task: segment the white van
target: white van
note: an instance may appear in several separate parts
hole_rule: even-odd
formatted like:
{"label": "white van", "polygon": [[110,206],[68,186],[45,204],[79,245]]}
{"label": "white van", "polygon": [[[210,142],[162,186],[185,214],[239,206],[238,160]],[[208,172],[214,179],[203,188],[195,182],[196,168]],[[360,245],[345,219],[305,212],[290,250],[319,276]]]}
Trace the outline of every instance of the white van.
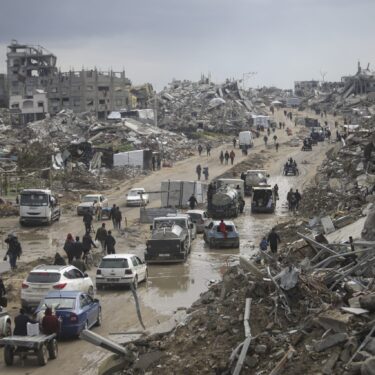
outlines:
{"label": "white van", "polygon": [[252,147],[253,145],[253,139],[252,132],[250,131],[244,131],[239,133],[239,145],[240,149],[247,149]]}

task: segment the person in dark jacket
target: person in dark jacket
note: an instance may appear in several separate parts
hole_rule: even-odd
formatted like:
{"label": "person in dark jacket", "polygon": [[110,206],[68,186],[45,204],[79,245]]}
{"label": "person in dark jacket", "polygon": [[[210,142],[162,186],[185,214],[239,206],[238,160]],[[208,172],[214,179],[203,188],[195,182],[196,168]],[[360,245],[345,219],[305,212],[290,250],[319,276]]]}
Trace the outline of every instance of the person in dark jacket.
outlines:
{"label": "person in dark jacket", "polygon": [[269,234],[267,239],[270,246],[271,252],[276,253],[277,253],[278,245],[281,241],[279,235],[276,233],[275,228],[272,228],[271,232]]}
{"label": "person in dark jacket", "polygon": [[105,244],[107,252],[107,254],[115,254],[115,247],[116,241],[112,235],[111,231],[108,231],[108,232],[107,236],[105,240]]}
{"label": "person in dark jacket", "polygon": [[94,248],[98,248],[97,247],[93,241],[91,236],[89,232],[86,232],[82,239],[83,249],[83,250],[85,256],[91,249],[93,245]]}
{"label": "person in dark jacket", "polygon": [[0,312],[1,310],[1,302],[2,298],[6,295],[6,291],[4,283],[1,274],[0,277]]}
{"label": "person in dark jacket", "polygon": [[58,335],[60,331],[60,322],[56,316],[52,314],[52,309],[48,306],[45,311],[45,315],[42,320],[42,331],[45,335],[49,335],[54,334]]}
{"label": "person in dark jacket", "polygon": [[115,203],[114,205],[113,203],[113,205],[110,211],[109,219],[112,220],[113,225],[113,229],[116,229],[116,220],[115,216],[117,208]]}
{"label": "person in dark jacket", "polygon": [[73,254],[72,250],[73,250],[74,239],[71,233],[68,233],[65,243],[63,248],[66,253],[68,260],[68,262],[70,265],[73,259]]}
{"label": "person in dark jacket", "polygon": [[122,213],[120,209],[121,208],[117,206],[116,210],[115,215],[116,228],[119,230],[121,229],[122,217]]}
{"label": "person in dark jacket", "polygon": [[225,164],[228,165],[228,163],[230,156],[228,152],[229,151],[225,151],[224,157],[225,159]]}
{"label": "person in dark jacket", "polygon": [[199,163],[196,167],[196,171],[198,180],[199,181],[201,177],[201,174],[202,168],[200,164]]}
{"label": "person in dark jacket", "polygon": [[302,198],[301,194],[299,192],[297,188],[296,191],[294,195],[295,197],[296,202],[295,207],[298,211],[299,208],[299,204]]}
{"label": "person in dark jacket", "polygon": [[72,248],[72,254],[73,258],[79,260],[81,259],[84,252],[84,249],[83,244],[80,240],[80,236],[76,236],[76,241],[73,243]]}
{"label": "person in dark jacket", "polygon": [[102,253],[105,254],[105,240],[107,236],[107,231],[105,227],[105,223],[102,223],[102,226],[99,228],[98,228],[96,233],[95,240],[99,241],[101,245]]}
{"label": "person in dark jacket", "polygon": [[54,262],[53,264],[56,265],[66,265],[66,263],[63,257],[57,252],[55,255]]}
{"label": "person in dark jacket", "polygon": [[19,336],[27,336],[27,323],[31,323],[33,324],[37,323],[37,322],[33,320],[26,314],[25,310],[21,308],[20,311],[19,315],[18,315],[14,318],[15,326],[13,334]]}
{"label": "person in dark jacket", "polygon": [[189,199],[189,203],[190,209],[194,210],[192,209],[194,209],[197,204],[198,206],[198,202],[194,194],[192,194]]}
{"label": "person in dark jacket", "polygon": [[85,232],[90,232],[91,230],[92,223],[93,219],[93,215],[92,215],[91,211],[86,211],[83,217],[83,221],[85,226]]}
{"label": "person in dark jacket", "polygon": [[7,256],[9,257],[9,261],[11,269],[14,270],[18,267],[16,265],[17,259],[19,259],[22,253],[22,248],[20,243],[17,238],[17,237],[10,233],[5,241],[8,245],[8,249],[6,255]]}

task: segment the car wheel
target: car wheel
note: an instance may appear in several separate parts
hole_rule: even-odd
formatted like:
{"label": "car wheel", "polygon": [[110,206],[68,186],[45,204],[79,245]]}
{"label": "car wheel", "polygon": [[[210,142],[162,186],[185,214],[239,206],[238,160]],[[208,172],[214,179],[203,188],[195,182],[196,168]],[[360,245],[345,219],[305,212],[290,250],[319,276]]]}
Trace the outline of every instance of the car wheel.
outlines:
{"label": "car wheel", "polygon": [[102,324],[102,315],[101,308],[99,308],[98,311],[97,319],[95,325],[96,326],[101,326]]}
{"label": "car wheel", "polygon": [[235,246],[235,248],[239,248],[240,246],[240,241],[238,241]]}
{"label": "car wheel", "polygon": [[90,286],[87,293],[88,293],[89,296],[94,297],[94,290],[93,286]]}
{"label": "car wheel", "polygon": [[48,343],[48,347],[49,359],[56,359],[58,355],[58,348],[56,339],[53,339]]}
{"label": "car wheel", "polygon": [[4,360],[7,366],[9,366],[13,365],[14,357],[14,350],[10,345],[6,345],[4,349]]}
{"label": "car wheel", "polygon": [[47,347],[43,344],[39,349],[37,355],[38,360],[38,364],[41,366],[45,366],[46,365],[48,361],[48,357],[49,355]]}
{"label": "car wheel", "polygon": [[213,248],[214,247],[214,243],[213,239],[210,239],[209,242],[209,248]]}
{"label": "car wheel", "polygon": [[134,289],[137,289],[138,287],[138,276],[136,275],[133,282]]}

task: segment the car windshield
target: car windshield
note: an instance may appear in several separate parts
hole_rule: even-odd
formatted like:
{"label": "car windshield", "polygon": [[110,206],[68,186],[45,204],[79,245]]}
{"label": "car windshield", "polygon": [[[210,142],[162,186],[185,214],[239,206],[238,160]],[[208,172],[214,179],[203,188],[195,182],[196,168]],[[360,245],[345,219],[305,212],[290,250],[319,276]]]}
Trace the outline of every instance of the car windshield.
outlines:
{"label": "car windshield", "polygon": [[54,272],[32,272],[28,275],[27,280],[27,282],[34,283],[54,283],[59,281],[61,276],[60,273]]}
{"label": "car windshield", "polygon": [[200,220],[202,218],[202,214],[198,213],[189,213],[189,217],[190,216],[192,220],[197,221],[195,220]]}
{"label": "car windshield", "polygon": [[46,298],[44,301],[44,305],[45,305],[52,308],[56,310],[67,309],[73,309],[75,305],[75,298]]}
{"label": "car windshield", "polygon": [[139,197],[141,196],[140,192],[141,193],[145,194],[145,192],[141,190],[131,190],[128,194],[128,196],[133,196],[131,197],[137,196],[135,197]]}
{"label": "car windshield", "polygon": [[96,196],[84,196],[82,200],[82,202],[91,202],[98,201],[98,197]]}
{"label": "car windshield", "polygon": [[102,259],[99,268],[129,268],[128,262],[127,259]]}
{"label": "car windshield", "polygon": [[171,226],[174,224],[175,224],[181,227],[182,228],[187,228],[187,220],[183,219],[171,218],[172,219],[168,219],[155,221],[155,228],[161,228]]}
{"label": "car windshield", "polygon": [[48,204],[48,195],[44,194],[40,194],[34,193],[36,194],[21,194],[21,198],[20,202],[21,206],[47,206]]}

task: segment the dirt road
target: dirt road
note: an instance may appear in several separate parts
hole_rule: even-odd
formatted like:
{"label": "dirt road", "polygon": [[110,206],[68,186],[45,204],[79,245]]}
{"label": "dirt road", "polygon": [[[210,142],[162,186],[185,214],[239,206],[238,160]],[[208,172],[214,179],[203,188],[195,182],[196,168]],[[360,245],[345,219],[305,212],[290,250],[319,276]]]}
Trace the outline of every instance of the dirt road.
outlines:
{"label": "dirt road", "polygon": [[[200,235],[194,242],[192,252],[187,262],[181,265],[153,266],[149,268],[149,281],[147,285],[141,285],[138,291],[141,303],[142,315],[147,329],[167,321],[179,307],[188,307],[206,289],[210,280],[219,279],[228,259],[235,259],[241,254],[250,254],[257,249],[260,237],[268,232],[271,227],[288,216],[285,201],[286,194],[290,187],[302,189],[303,185],[314,176],[316,168],[321,162],[330,144],[320,144],[308,153],[300,151],[300,147],[293,148],[283,144],[289,139],[283,130],[277,130],[278,141],[281,145],[278,153],[273,147],[265,149],[262,138],[257,139],[249,157],[258,155],[266,160],[265,166],[271,173],[270,183],[279,185],[280,200],[275,215],[251,215],[249,211],[249,200],[246,201],[245,214],[235,220],[241,235],[241,250],[209,250],[204,244]],[[52,371],[58,374],[93,374],[98,363],[108,354],[100,350],[81,340],[61,342],[60,347],[59,359],[42,368],[36,366],[32,359],[27,359],[23,368],[18,361],[12,368],[6,368],[0,351],[0,372],[8,374],[48,374]],[[30,261],[47,254],[53,256],[56,249],[60,249],[67,232],[77,234],[77,228],[83,229],[82,219],[75,216],[73,212],[66,213],[60,222],[45,228],[19,228],[16,219],[0,220],[1,227],[7,230],[14,230],[19,236],[24,246],[24,260]],[[122,186],[120,190],[114,190],[107,193],[111,202],[123,205],[125,192],[131,187],[136,185],[144,187],[148,190],[159,190],[161,181],[169,179],[179,179],[190,180],[195,179],[195,166],[199,163],[203,166],[208,166],[210,171],[210,179],[220,175],[232,166],[221,166],[218,158],[220,150],[232,149],[229,144],[211,151],[211,157],[194,157],[176,164],[171,168],[158,171],[134,183],[130,181]],[[117,290],[98,292],[103,308],[103,326],[94,330],[98,333],[107,336],[112,332],[122,332],[141,329],[136,316],[133,300],[130,291]],[[129,222],[133,223],[125,234],[116,238],[118,242],[117,252],[129,251],[143,257],[144,243],[148,233],[148,226],[136,225],[139,212],[137,208],[129,209],[123,208]],[[297,160],[302,173],[297,177],[282,177],[282,166],[290,156]],[[235,163],[240,163],[246,159],[237,149]],[[275,115],[276,122],[280,118],[294,128],[284,117],[280,110]],[[158,206],[160,197],[153,195],[151,205]],[[17,276],[12,279],[16,286],[22,279],[21,274],[17,281]],[[307,159],[309,164],[303,165],[302,161]]]}

